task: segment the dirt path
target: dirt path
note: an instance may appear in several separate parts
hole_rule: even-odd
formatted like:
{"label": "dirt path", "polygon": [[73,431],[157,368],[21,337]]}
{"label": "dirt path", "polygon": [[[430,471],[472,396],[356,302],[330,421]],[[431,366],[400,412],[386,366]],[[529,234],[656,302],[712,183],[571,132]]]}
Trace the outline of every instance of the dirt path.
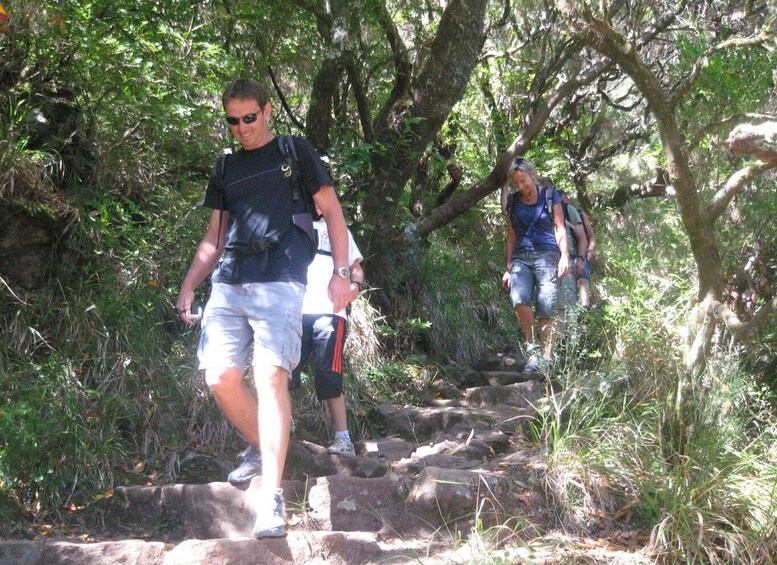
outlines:
{"label": "dirt path", "polygon": [[357,442],[357,457],[328,455],[322,446],[306,442],[291,442],[283,485],[290,521],[287,538],[256,540],[251,537],[253,522],[252,501],[260,479],[240,490],[224,482],[116,488],[112,496],[91,504],[82,515],[83,531],[90,532],[77,541],[63,534],[27,540],[0,542],[0,565],[96,564],[177,565],[254,564],[473,563],[650,563],[638,550],[639,535],[611,523],[605,536],[591,539],[563,534],[555,527],[541,486],[544,463],[541,451],[525,439],[531,436],[531,425],[554,392],[540,375],[523,372],[523,359],[514,351],[479,363],[478,369],[460,368],[457,379],[424,406],[377,406],[368,416],[383,433],[380,439]]}

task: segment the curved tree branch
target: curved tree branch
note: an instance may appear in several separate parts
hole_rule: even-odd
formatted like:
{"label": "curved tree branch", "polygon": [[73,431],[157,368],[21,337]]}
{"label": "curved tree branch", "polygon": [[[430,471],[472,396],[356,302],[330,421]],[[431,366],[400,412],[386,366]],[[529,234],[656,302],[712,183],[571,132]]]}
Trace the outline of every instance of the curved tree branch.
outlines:
{"label": "curved tree branch", "polygon": [[747,342],[758,336],[771,320],[777,310],[777,296],[759,308],[748,322],[742,322],[736,314],[723,304],[719,302],[713,302],[713,311],[717,319],[721,321],[729,332],[730,332],[741,342]]}
{"label": "curved tree branch", "polygon": [[415,236],[425,237],[437,229],[449,223],[468,210],[480,200],[503,186],[507,177],[507,170],[515,156],[525,152],[531,142],[541,130],[554,108],[583,85],[592,81],[612,65],[608,60],[595,65],[574,80],[567,82],[559,87],[534,114],[526,127],[505,152],[488,175],[472,186],[465,192],[456,196],[441,206],[434,209],[431,213],[416,224]]}
{"label": "curved tree branch", "polygon": [[371,116],[369,103],[366,90],[363,83],[356,63],[354,54],[350,51],[343,54],[343,60],[353,91],[357,106],[358,113],[365,141],[369,143],[373,137]]}
{"label": "curved tree branch", "polygon": [[733,156],[749,156],[757,158],[764,162],[777,164],[777,121],[772,121],[759,124],[742,124],[730,132],[725,144]]}
{"label": "curved tree branch", "polygon": [[622,185],[617,188],[607,204],[612,207],[619,208],[623,206],[632,198],[650,198],[666,196],[670,191],[670,186],[667,172],[662,169],[658,169],[655,177],[639,184],[635,183]]}
{"label": "curved tree branch", "polygon": [[689,141],[689,148],[696,148],[706,136],[717,130],[722,129],[732,128],[737,125],[745,123],[751,123],[763,121],[770,121],[775,119],[775,116],[763,114],[745,113],[741,113],[730,116],[718,121],[710,123],[706,125],[694,135],[693,139]]}
{"label": "curved tree branch", "polygon": [[413,67],[408,56],[407,49],[402,40],[398,30],[383,0],[377,0],[375,4],[377,12],[378,21],[383,30],[392,52],[395,71],[395,80],[390,93],[382,107],[377,114],[374,123],[374,129],[384,128],[388,122],[388,117],[395,103],[408,93],[410,87]]}
{"label": "curved tree branch", "polygon": [[709,221],[714,222],[721,216],[733,198],[737,194],[755,178],[767,171],[771,169],[777,168],[777,162],[773,163],[761,163],[746,167],[738,171],[730,176],[707,204],[703,212],[704,216],[708,218]]}
{"label": "curved tree branch", "polygon": [[276,79],[275,74],[271,66],[268,64],[266,68],[274,89],[283,108],[290,121],[298,128],[302,131],[306,128],[303,123],[295,116],[287,101],[285,96],[279,84]]}
{"label": "curved tree branch", "polygon": [[[388,113],[382,111],[382,122],[376,119],[375,142],[383,149],[370,154],[371,168],[370,187],[363,202],[364,217],[369,221],[378,218],[385,224],[394,225],[398,209],[386,206],[386,201],[398,202],[404,187],[416,168],[419,160],[431,142],[435,139],[454,106],[463,96],[485,41],[485,16],[488,0],[451,0],[444,9],[435,36],[428,48],[428,53],[413,79],[407,96],[397,100]],[[389,240],[384,237],[368,241],[368,246],[390,245]]]}
{"label": "curved tree branch", "polygon": [[708,294],[719,297],[722,290],[722,274],[720,268],[720,253],[713,224],[709,223],[702,212],[702,205],[688,155],[688,149],[676,113],[676,100],[672,99],[672,92],[664,87],[661,80],[645,62],[629,40],[592,14],[587,3],[580,4],[571,0],[558,0],[558,6],[566,14],[571,32],[585,43],[612,60],[630,76],[646,100],[656,120],[672,184],[676,190],[678,206],[683,224],[690,241],[691,249],[698,269],[699,279],[699,300],[703,301]]}
{"label": "curved tree branch", "polygon": [[464,192],[448,200],[445,204],[434,209],[429,215],[418,222],[416,226],[416,236],[425,237],[433,231],[449,223],[487,195],[502,187],[505,183],[510,162],[517,155],[525,152],[530,143],[539,133],[555,107],[563,100],[572,94],[581,86],[591,82],[613,65],[610,61],[602,61],[592,67],[575,79],[562,85],[537,109],[524,130],[512,143],[488,175]]}

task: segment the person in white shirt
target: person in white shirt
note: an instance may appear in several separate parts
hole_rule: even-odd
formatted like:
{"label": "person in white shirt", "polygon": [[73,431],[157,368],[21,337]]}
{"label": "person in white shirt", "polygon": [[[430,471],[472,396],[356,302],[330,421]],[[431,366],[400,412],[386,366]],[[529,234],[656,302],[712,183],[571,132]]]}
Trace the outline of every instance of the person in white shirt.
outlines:
{"label": "person in white shirt", "polygon": [[[347,331],[346,308],[333,314],[334,306],[327,293],[327,284],[332,275],[334,266],[326,223],[320,220],[313,223],[318,235],[318,253],[308,268],[308,283],[303,303],[303,336],[300,362],[293,371],[289,386],[291,390],[299,388],[302,370],[311,354],[317,398],[326,401],[333,425],[334,435],[327,449],[328,453],[356,455],[348,430],[345,401],[343,390],[343,353]],[[361,264],[363,257],[349,229],[348,234],[348,257],[351,281],[351,301],[355,300],[364,286],[364,274]]]}

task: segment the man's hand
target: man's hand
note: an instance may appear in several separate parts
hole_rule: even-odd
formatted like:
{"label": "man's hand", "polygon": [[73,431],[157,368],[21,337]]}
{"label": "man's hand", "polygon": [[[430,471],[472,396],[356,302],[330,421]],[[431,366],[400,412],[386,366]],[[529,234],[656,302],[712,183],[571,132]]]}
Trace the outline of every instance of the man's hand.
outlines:
{"label": "man's hand", "polygon": [[333,313],[336,313],[347,307],[350,304],[352,295],[350,280],[335,274],[331,278],[328,287],[328,295],[334,306]]}
{"label": "man's hand", "polygon": [[349,304],[354,302],[358,297],[360,293],[361,288],[360,284],[353,280],[350,284],[351,295],[349,300]]}
{"label": "man's hand", "polygon": [[189,316],[194,299],[194,292],[190,290],[186,290],[182,289],[177,300],[175,310],[181,320],[188,325],[192,326],[196,324],[196,321]]}
{"label": "man's hand", "polygon": [[505,291],[509,291],[510,287],[510,274],[509,270],[506,270],[502,277],[501,282],[501,286]]}
{"label": "man's hand", "polygon": [[568,275],[570,270],[569,265],[569,257],[562,253],[561,257],[558,264],[558,278],[561,279]]}

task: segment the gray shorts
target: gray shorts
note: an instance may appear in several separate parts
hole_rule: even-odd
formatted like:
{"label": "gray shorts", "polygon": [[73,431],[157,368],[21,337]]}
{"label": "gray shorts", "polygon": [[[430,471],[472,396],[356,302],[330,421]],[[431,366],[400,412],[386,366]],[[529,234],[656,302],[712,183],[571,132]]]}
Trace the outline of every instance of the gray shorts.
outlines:
{"label": "gray shorts", "polygon": [[560,311],[566,308],[574,308],[577,303],[577,287],[575,277],[570,274],[559,281],[558,286],[557,307]]}
{"label": "gray shorts", "polygon": [[304,285],[294,282],[270,282],[266,283],[226,284],[215,282],[203,314],[201,336],[198,349],[199,369],[224,368],[233,367],[246,370],[251,345],[254,349],[253,366],[278,366],[290,372],[299,363],[302,331],[302,303],[305,289]]}
{"label": "gray shorts", "polygon": [[536,318],[553,318],[555,313],[557,296],[558,265],[560,257],[560,252],[555,250],[535,251],[513,253],[510,271],[510,294],[513,306],[522,305],[527,305],[531,306],[536,297]]}

